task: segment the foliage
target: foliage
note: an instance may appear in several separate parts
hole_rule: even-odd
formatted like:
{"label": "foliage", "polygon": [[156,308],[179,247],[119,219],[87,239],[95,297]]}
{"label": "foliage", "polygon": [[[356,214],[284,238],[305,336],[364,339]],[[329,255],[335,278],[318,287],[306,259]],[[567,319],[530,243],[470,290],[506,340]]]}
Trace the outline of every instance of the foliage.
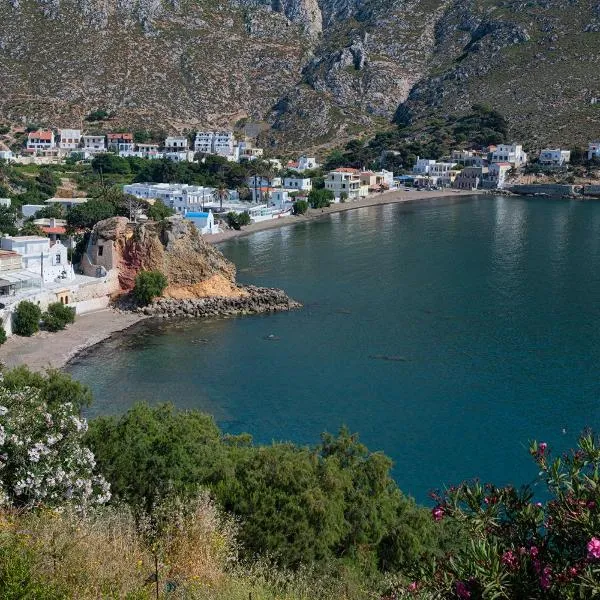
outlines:
{"label": "foliage", "polygon": [[144,305],[148,304],[156,297],[160,296],[168,284],[166,276],[162,273],[158,271],[141,271],[136,275],[133,293],[137,300]]}
{"label": "foliage", "polygon": [[3,325],[1,323],[0,325],[0,345],[4,344],[7,340],[7,336],[6,331]]}
{"label": "foliage", "polygon": [[75,308],[66,306],[60,302],[49,304],[47,311],[42,314],[42,319],[47,330],[54,332],[64,329],[66,325],[74,322],[75,318]]}
{"label": "foliage", "polygon": [[315,561],[323,564],[338,560],[348,561],[367,572],[375,572],[378,565],[396,569],[411,564],[435,544],[437,534],[425,511],[401,494],[390,476],[391,461],[381,454],[369,452],[349,431],[342,430],[338,436],[324,435],[321,444],[309,449],[285,443],[254,447],[246,438],[222,436],[210,417],[194,411],[177,413],[169,406],[152,407],[137,405],[121,417],[103,417],[92,422],[88,438],[101,470],[109,480],[116,498],[127,502],[137,511],[150,511],[174,494],[184,499],[194,495],[199,487],[210,488],[221,506],[241,520],[240,539],[247,555],[270,553],[281,565],[297,566]]}
{"label": "foliage", "polygon": [[14,314],[14,319],[13,323],[14,327],[14,331],[17,335],[26,336],[31,336],[39,330],[39,322],[41,318],[41,309],[35,304],[29,301],[23,300],[19,304]]}
{"label": "foliage", "polygon": [[27,220],[19,230],[19,235],[31,235],[45,237],[46,235],[41,228],[34,223],[33,220]]}
{"label": "foliage", "polygon": [[68,227],[74,230],[86,229],[91,230],[97,222],[112,217],[116,215],[115,205],[108,200],[100,199],[91,199],[88,202],[71,207],[67,214],[67,223]]}
{"label": "foliage", "polygon": [[39,388],[24,386],[17,388],[1,385],[0,390],[0,447],[2,451],[2,466],[0,478],[0,503],[12,506],[34,506],[41,503],[47,506],[61,506],[68,502],[81,507],[94,503],[105,503],[110,497],[109,486],[103,478],[92,474],[95,464],[93,453],[81,444],[88,424],[80,417],[79,408],[70,402],[50,403]]}
{"label": "foliage", "polygon": [[58,187],[58,179],[50,169],[46,168],[41,168],[37,177],[36,178],[37,186],[42,196],[46,198],[50,198],[56,194]]}
{"label": "foliage", "polygon": [[35,219],[47,218],[64,219],[66,213],[64,207],[59,204],[48,204],[48,205],[39,210],[35,214]]}
{"label": "foliage", "polygon": [[91,122],[102,121],[107,119],[110,115],[106,110],[98,109],[91,112],[86,116],[85,120]]}
{"label": "foliage", "polygon": [[296,200],[293,205],[293,214],[298,215],[302,215],[306,213],[308,209],[308,202],[305,200]]}
{"label": "foliage", "polygon": [[129,161],[112,153],[101,153],[92,160],[91,165],[94,172],[106,174],[114,173],[123,174],[129,174],[131,170]]}
{"label": "foliage", "polygon": [[311,208],[316,209],[321,208],[328,207],[334,199],[334,195],[331,190],[323,189],[312,189],[308,195],[308,201]]}
{"label": "foliage", "polygon": [[424,597],[458,598],[591,598],[600,595],[600,440],[590,432],[584,432],[579,440],[577,450],[553,459],[546,443],[532,443],[530,451],[540,471],[540,481],[545,485],[544,502],[535,502],[530,487],[517,490],[511,486],[499,487],[490,484],[464,483],[436,496],[437,505],[432,512],[434,520],[460,523],[462,533],[462,547],[413,584],[411,588]]}
{"label": "foliage", "polygon": [[16,215],[14,210],[12,207],[8,207],[0,206],[0,234],[17,235],[18,231],[16,225]]}
{"label": "foliage", "polygon": [[251,219],[249,214],[246,210],[241,213],[229,212],[224,216],[228,225],[232,228],[236,230],[240,230],[242,226],[250,225]]}
{"label": "foliage", "polygon": [[148,207],[146,214],[149,219],[156,221],[161,221],[174,214],[175,214],[175,211],[169,207],[168,207],[160,200],[156,200],[154,204]]}

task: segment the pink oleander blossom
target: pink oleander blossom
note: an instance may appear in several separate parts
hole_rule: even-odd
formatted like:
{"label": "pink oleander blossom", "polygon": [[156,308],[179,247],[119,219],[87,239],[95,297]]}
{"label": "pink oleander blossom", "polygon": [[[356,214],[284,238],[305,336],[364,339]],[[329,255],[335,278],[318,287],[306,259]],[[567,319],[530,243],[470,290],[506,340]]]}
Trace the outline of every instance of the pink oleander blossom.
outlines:
{"label": "pink oleander blossom", "polygon": [[540,578],[540,587],[544,590],[549,589],[551,584],[551,568],[547,565],[542,571]]}
{"label": "pink oleander blossom", "polygon": [[545,453],[547,449],[547,443],[543,442],[541,442],[538,446],[538,453],[541,455],[545,454]]}
{"label": "pink oleander blossom", "polygon": [[516,569],[518,566],[518,560],[516,554],[511,550],[507,550],[509,551],[504,552],[501,560],[503,564],[511,569]]}
{"label": "pink oleander blossom", "polygon": [[441,521],[444,515],[444,511],[442,507],[438,506],[433,509],[432,510],[432,515],[434,520],[437,521]]}
{"label": "pink oleander blossom", "polygon": [[455,585],[456,592],[459,597],[463,599],[467,599],[471,598],[471,593],[465,583],[461,581],[457,581]]}
{"label": "pink oleander blossom", "polygon": [[414,581],[409,584],[407,589],[411,592],[414,592],[418,590],[418,583],[415,581]]}
{"label": "pink oleander blossom", "polygon": [[587,555],[589,559],[600,559],[600,539],[596,538],[597,537],[592,537],[590,541],[588,542],[587,547]]}
{"label": "pink oleander blossom", "polygon": [[538,548],[535,546],[531,546],[530,549],[529,553],[531,557],[531,558],[535,559],[538,556],[539,552]]}

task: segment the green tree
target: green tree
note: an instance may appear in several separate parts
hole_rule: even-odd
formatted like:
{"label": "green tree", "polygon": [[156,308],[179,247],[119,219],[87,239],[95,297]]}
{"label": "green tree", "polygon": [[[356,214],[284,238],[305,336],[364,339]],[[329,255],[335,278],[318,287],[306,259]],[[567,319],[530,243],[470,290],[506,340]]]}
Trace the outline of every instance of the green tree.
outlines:
{"label": "green tree", "polygon": [[40,236],[44,237],[46,235],[41,228],[34,223],[33,220],[26,220],[19,231],[19,235],[27,235]]}
{"label": "green tree", "polygon": [[161,296],[168,283],[166,276],[162,273],[158,271],[141,271],[136,275],[133,293],[137,300],[144,305],[148,304],[156,297]]}
{"label": "green tree", "polygon": [[39,322],[41,318],[41,309],[35,304],[29,301],[24,300],[19,303],[14,314],[14,331],[17,335],[26,336],[30,336],[39,331]]}
{"label": "green tree", "polygon": [[114,204],[109,201],[98,199],[92,199],[85,203],[76,205],[69,209],[67,216],[67,224],[71,229],[78,230],[83,229],[91,230],[97,222],[112,217],[116,215],[116,209]]}
{"label": "green tree", "polygon": [[18,231],[16,225],[16,217],[15,213],[13,209],[9,207],[0,206],[0,234],[7,234],[12,236],[17,235]]}
{"label": "green tree", "polygon": [[150,205],[146,211],[148,218],[155,221],[161,221],[174,214],[175,214],[175,211],[169,207],[168,207],[160,200],[156,200],[154,204]]}
{"label": "green tree", "polygon": [[301,215],[305,214],[308,210],[308,202],[305,200],[296,200],[293,205],[293,214],[297,215]]}
{"label": "green tree", "polygon": [[50,218],[61,219],[65,218],[66,212],[63,206],[59,204],[48,204],[34,214],[36,219],[46,218]]}
{"label": "green tree", "polygon": [[42,168],[36,178],[37,187],[43,198],[48,198],[52,197],[56,194],[58,187],[58,180],[50,168]]}
{"label": "green tree", "polygon": [[49,304],[47,311],[42,314],[42,319],[46,329],[53,332],[61,330],[65,328],[67,324],[73,323],[75,319],[75,309],[67,306],[66,306],[60,302]]}
{"label": "green tree", "polygon": [[334,195],[331,190],[323,189],[312,189],[309,193],[308,197],[308,201],[310,205],[313,209],[328,207],[334,199]]}
{"label": "green tree", "polygon": [[95,157],[92,161],[91,165],[94,172],[105,174],[120,174],[125,175],[131,173],[130,164],[127,159],[118,156],[110,153],[103,153]]}

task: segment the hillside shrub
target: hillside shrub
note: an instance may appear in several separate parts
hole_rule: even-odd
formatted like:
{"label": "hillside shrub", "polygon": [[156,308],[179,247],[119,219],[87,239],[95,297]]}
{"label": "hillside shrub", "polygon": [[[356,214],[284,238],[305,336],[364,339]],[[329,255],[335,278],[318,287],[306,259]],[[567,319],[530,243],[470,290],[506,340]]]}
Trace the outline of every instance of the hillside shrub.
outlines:
{"label": "hillside shrub", "polygon": [[136,275],[133,293],[135,297],[141,304],[146,305],[150,303],[155,297],[161,296],[168,283],[166,276],[162,273],[158,271],[142,271]]}
{"label": "hillside shrub", "polygon": [[17,335],[26,336],[30,336],[39,331],[39,324],[41,317],[41,309],[35,304],[29,301],[24,300],[19,303],[14,315],[14,331]]}
{"label": "hillside shrub", "polygon": [[64,329],[66,325],[74,322],[75,318],[75,309],[67,306],[59,302],[53,303],[48,306],[48,310],[42,314],[42,318],[45,327],[48,331],[55,332]]}

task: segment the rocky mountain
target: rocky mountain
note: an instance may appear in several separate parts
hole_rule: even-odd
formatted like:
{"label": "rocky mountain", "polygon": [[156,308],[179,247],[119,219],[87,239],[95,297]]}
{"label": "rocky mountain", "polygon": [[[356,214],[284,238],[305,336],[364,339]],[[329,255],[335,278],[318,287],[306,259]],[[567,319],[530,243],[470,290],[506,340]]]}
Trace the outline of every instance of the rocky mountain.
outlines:
{"label": "rocky mountain", "polygon": [[250,121],[259,125],[261,142],[280,151],[327,147],[389,127],[392,120],[430,120],[435,114],[464,113],[476,102],[488,102],[507,117],[513,136],[537,145],[556,143],[581,143],[600,135],[600,79],[600,2],[593,0],[0,0],[0,119],[27,121],[56,126],[80,126],[91,110],[104,109],[115,115],[107,127],[121,126],[184,131],[199,127],[236,126]]}

